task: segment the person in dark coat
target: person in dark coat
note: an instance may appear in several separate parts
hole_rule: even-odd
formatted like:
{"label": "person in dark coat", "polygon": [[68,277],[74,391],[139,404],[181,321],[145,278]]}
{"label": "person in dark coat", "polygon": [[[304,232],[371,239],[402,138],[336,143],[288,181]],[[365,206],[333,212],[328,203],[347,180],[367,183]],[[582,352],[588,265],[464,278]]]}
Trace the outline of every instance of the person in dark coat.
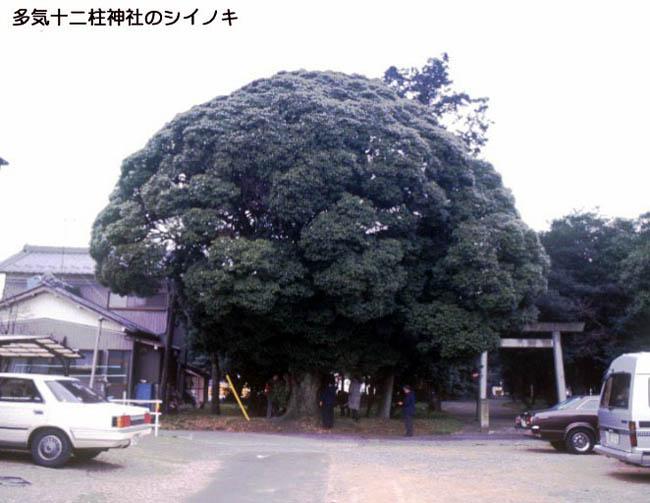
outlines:
{"label": "person in dark coat", "polygon": [[323,427],[329,429],[333,427],[334,421],[334,408],[336,404],[336,389],[333,382],[329,381],[321,394],[319,404],[321,409],[322,423]]}
{"label": "person in dark coat", "polygon": [[409,437],[413,437],[413,418],[415,414],[415,395],[410,386],[406,385],[403,388],[404,393],[404,397],[403,401],[399,403],[402,407],[402,414],[405,426],[405,436]]}

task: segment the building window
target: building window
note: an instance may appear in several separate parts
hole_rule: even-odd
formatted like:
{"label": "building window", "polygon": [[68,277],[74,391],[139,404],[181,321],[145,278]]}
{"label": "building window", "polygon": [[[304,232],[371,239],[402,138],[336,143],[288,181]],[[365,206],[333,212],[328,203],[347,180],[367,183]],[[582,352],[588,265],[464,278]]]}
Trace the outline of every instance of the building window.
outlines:
{"label": "building window", "polygon": [[[91,373],[92,373],[93,350],[79,350],[78,352],[82,357],[82,358],[71,360],[69,371],[69,376],[76,378],[83,382],[84,384],[89,385]],[[102,350],[98,351],[95,375],[95,384],[101,381],[102,368],[101,364],[102,360]]]}
{"label": "building window", "polygon": [[49,374],[61,375],[65,372],[63,366],[57,359],[51,358],[12,358],[8,360],[8,364],[4,371],[19,373],[26,373]]}
{"label": "building window", "polygon": [[131,356],[131,351],[123,350],[108,350],[108,360],[106,368],[106,378],[107,382],[106,397],[121,398],[124,392],[128,392],[128,380]]}
{"label": "building window", "polygon": [[[92,370],[93,354],[93,350],[79,350],[78,353],[83,357],[76,359],[72,360],[70,366],[70,375],[75,377],[84,376],[90,376]],[[99,368],[101,361],[101,351],[98,351],[97,364],[97,369]]]}

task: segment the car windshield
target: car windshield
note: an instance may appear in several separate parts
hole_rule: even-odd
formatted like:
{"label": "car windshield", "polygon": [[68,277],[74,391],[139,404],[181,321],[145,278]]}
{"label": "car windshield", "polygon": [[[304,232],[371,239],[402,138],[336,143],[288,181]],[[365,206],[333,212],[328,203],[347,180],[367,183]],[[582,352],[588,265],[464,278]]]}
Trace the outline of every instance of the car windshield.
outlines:
{"label": "car windshield", "polygon": [[102,396],[80,382],[72,380],[55,380],[51,381],[47,381],[47,385],[58,401],[72,403],[97,403],[106,401]]}
{"label": "car windshield", "polygon": [[563,410],[571,408],[575,406],[580,401],[582,397],[572,397],[560,402],[549,409],[550,410]]}

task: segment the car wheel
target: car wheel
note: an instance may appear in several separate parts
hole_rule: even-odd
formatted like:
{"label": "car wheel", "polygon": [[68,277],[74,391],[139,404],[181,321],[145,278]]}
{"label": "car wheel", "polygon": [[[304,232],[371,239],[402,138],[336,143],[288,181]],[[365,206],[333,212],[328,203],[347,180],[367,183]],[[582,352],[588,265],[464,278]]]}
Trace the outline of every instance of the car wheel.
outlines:
{"label": "car wheel", "polygon": [[563,452],[566,450],[566,446],[564,441],[551,441],[550,443],[555,450]]}
{"label": "car wheel", "polygon": [[74,452],[74,457],[81,460],[90,460],[96,457],[105,450],[101,449],[84,449],[82,450],[78,450]]}
{"label": "car wheel", "polygon": [[31,442],[31,454],[35,463],[39,465],[54,468],[62,467],[69,459],[72,453],[70,442],[65,434],[59,430],[51,429],[47,429],[36,433]]}
{"label": "car wheel", "polygon": [[587,454],[591,452],[595,444],[595,439],[592,432],[585,428],[575,428],[570,430],[566,438],[566,447],[568,451],[574,454]]}

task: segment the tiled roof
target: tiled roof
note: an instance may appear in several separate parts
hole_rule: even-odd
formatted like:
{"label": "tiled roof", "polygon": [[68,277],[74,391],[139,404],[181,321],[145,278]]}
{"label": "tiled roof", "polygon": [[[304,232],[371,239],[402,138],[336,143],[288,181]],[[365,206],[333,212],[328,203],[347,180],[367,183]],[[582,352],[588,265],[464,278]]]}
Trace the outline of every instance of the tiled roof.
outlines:
{"label": "tiled roof", "polygon": [[25,245],[22,251],[0,262],[0,273],[18,273],[41,274],[45,273],[62,274],[95,275],[95,263],[89,253],[88,248],[37,246]]}
{"label": "tiled roof", "polygon": [[0,302],[0,307],[13,304],[31,296],[44,292],[49,292],[67,298],[73,302],[97,313],[109,320],[113,321],[122,326],[130,332],[158,339],[158,336],[146,328],[116,313],[75,294],[65,287],[64,283],[50,276],[41,278],[39,284],[31,289],[20,293],[12,297],[4,299]]}

